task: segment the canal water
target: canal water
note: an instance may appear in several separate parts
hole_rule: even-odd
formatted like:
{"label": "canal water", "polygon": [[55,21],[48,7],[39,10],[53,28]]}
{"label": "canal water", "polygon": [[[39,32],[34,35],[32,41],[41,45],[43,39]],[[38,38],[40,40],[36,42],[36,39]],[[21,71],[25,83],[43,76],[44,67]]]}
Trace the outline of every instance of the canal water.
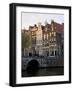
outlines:
{"label": "canal water", "polygon": [[62,67],[57,67],[53,68],[54,67],[50,68],[41,68],[34,70],[29,69],[31,70],[22,70],[22,77],[28,77],[41,76],[53,76],[64,75],[64,68]]}

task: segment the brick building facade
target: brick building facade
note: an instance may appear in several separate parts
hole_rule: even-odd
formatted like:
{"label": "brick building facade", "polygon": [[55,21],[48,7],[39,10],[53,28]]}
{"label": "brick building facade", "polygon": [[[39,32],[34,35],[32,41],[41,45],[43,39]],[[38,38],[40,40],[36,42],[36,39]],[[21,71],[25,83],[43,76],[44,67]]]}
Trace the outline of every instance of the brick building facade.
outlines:
{"label": "brick building facade", "polygon": [[23,32],[27,33],[25,32],[29,33],[30,38],[31,42],[30,46],[28,47],[26,51],[25,52],[25,47],[24,50],[24,56],[46,56],[50,57],[63,56],[64,52],[64,44],[63,46],[64,42],[64,23],[60,24],[55,22],[52,20],[51,19],[51,24],[48,24],[47,20],[45,23],[45,25],[43,25],[40,23],[39,22],[37,26],[36,24],[33,26],[29,26],[29,30],[23,30]]}

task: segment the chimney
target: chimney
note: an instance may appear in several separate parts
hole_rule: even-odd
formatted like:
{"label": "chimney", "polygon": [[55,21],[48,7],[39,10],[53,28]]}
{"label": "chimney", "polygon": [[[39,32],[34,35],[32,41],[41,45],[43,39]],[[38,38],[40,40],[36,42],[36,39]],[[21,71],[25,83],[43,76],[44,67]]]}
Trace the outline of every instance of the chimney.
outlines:
{"label": "chimney", "polygon": [[54,20],[51,20],[51,28],[53,32],[54,30]]}

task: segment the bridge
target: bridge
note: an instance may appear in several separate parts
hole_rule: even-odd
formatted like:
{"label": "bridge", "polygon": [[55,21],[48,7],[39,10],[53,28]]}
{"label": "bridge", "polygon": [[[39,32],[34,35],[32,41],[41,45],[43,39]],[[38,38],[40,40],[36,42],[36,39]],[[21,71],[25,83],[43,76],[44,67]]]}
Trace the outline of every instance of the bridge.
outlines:
{"label": "bridge", "polygon": [[64,57],[63,56],[55,57],[47,57],[49,56],[45,57],[41,56],[39,57],[36,56],[32,57],[22,57],[22,70],[26,70],[28,68],[32,68],[30,67],[37,68],[42,68],[45,67],[43,68],[48,67],[60,67],[64,66]]}

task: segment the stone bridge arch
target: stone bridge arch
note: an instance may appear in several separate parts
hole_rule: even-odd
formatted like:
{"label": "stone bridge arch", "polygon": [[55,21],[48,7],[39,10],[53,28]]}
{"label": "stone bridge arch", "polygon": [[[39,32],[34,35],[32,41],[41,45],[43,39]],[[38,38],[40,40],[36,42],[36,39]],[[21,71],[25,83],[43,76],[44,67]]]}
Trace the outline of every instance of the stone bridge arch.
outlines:
{"label": "stone bridge arch", "polygon": [[45,58],[45,57],[42,58],[38,57],[40,58],[32,57],[27,57],[29,58],[24,57],[23,59],[22,57],[22,70],[26,70],[28,68],[32,68],[33,70],[33,66],[35,68],[41,67],[40,68],[45,67],[49,67],[53,66],[51,67],[56,66],[64,66],[63,60],[62,56],[60,59],[60,57],[56,58],[58,57],[51,57],[47,58],[49,57]]}
{"label": "stone bridge arch", "polygon": [[30,69],[31,70],[38,69],[40,66],[40,64],[38,60],[37,59],[33,59],[29,61],[28,62],[26,66],[26,69],[29,70]]}

